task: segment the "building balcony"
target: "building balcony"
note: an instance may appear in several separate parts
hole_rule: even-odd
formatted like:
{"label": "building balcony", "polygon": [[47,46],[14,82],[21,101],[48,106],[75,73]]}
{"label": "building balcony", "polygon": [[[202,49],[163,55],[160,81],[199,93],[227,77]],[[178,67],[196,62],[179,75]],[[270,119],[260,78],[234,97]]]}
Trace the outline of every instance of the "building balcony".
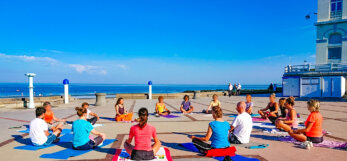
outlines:
{"label": "building balcony", "polygon": [[318,64],[314,65],[310,64],[302,65],[290,65],[286,66],[284,72],[284,76],[295,76],[293,75],[300,76],[347,76],[347,63],[335,63],[337,64],[332,63],[330,64]]}

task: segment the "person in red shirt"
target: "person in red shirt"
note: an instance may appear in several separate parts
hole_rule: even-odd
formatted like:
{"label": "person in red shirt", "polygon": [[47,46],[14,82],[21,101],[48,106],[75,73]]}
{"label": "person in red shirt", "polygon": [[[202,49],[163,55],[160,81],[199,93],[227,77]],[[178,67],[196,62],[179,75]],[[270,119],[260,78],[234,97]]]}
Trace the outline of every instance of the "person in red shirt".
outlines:
{"label": "person in red shirt", "polygon": [[63,119],[60,119],[55,116],[53,111],[52,111],[50,102],[45,102],[43,103],[43,107],[44,107],[46,111],[44,115],[44,119],[47,124],[49,129],[54,131],[58,129],[62,129],[63,126],[65,121],[67,120]]}
{"label": "person in red shirt", "polygon": [[[132,126],[129,133],[129,137],[126,142],[125,141],[124,147],[127,152],[127,153],[131,155],[131,160],[151,160],[155,158],[155,155],[159,150],[161,146],[161,143],[158,138],[156,132],[156,128],[153,126],[147,123],[148,117],[148,110],[145,108],[140,108],[138,114],[140,119],[139,124]],[[135,146],[131,145],[133,138],[135,139]],[[153,137],[154,143],[152,146],[152,142],[151,141]]]}
{"label": "person in red shirt", "polygon": [[312,146],[312,143],[320,143],[323,141],[323,137],[322,128],[323,118],[320,112],[319,113],[320,105],[320,104],[318,100],[317,100],[312,99],[307,102],[307,107],[310,112],[311,112],[306,121],[305,122],[305,127],[307,128],[289,131],[290,136],[291,136],[295,139],[301,142],[308,142],[308,145],[305,146]]}

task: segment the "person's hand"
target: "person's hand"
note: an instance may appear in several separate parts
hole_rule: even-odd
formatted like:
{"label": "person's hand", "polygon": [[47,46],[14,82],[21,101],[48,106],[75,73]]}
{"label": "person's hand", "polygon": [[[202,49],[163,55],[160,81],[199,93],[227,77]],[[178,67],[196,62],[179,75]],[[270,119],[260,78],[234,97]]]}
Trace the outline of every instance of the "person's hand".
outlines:
{"label": "person's hand", "polygon": [[66,122],[66,120],[64,119],[60,120],[63,122]]}
{"label": "person's hand", "polygon": [[98,122],[100,119],[98,116],[97,118]]}
{"label": "person's hand", "polygon": [[299,134],[299,131],[297,130],[293,130],[293,133],[298,134]]}
{"label": "person's hand", "polygon": [[192,135],[188,137],[192,138],[191,139],[197,138],[196,137]]}

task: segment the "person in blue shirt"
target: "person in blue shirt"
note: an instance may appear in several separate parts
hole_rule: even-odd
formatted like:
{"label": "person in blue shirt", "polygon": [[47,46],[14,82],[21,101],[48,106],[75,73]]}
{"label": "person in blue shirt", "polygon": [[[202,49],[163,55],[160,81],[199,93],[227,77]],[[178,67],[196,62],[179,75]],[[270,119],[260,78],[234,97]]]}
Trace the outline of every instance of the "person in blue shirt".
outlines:
{"label": "person in blue shirt", "polygon": [[[79,119],[73,122],[72,126],[73,136],[73,148],[77,150],[86,150],[95,148],[96,146],[100,146],[106,138],[106,135],[95,130],[91,124],[91,123],[87,121],[87,108],[77,107],[75,109],[77,112],[78,117],[79,115]],[[90,133],[94,134],[95,135],[99,137],[94,138],[90,137]]]}
{"label": "person in blue shirt", "polygon": [[[208,128],[207,132],[205,136],[206,137],[201,137],[191,136],[193,144],[197,147],[201,153],[206,153],[208,150],[213,149],[218,149],[230,147],[230,143],[228,139],[229,132],[230,128],[230,124],[222,119],[223,114],[222,110],[219,106],[216,106],[212,107],[212,114],[215,121],[210,122]],[[208,144],[204,142],[211,140],[211,144]]]}

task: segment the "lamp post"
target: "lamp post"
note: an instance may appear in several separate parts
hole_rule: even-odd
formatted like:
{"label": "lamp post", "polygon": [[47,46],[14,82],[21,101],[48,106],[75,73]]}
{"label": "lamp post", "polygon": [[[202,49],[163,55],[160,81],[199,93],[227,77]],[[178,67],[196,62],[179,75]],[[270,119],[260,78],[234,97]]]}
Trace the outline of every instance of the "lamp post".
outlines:
{"label": "lamp post", "polygon": [[148,99],[150,99],[151,101],[152,97],[152,81],[148,81],[149,91],[148,95]]}
{"label": "lamp post", "polygon": [[64,104],[68,104],[69,102],[69,80],[68,79],[64,79],[63,81],[64,87]]}
{"label": "lamp post", "polygon": [[28,108],[35,108],[34,100],[34,96],[33,87],[34,89],[33,84],[33,77],[37,75],[33,73],[26,73],[25,76],[27,76],[29,81],[29,103]]}

